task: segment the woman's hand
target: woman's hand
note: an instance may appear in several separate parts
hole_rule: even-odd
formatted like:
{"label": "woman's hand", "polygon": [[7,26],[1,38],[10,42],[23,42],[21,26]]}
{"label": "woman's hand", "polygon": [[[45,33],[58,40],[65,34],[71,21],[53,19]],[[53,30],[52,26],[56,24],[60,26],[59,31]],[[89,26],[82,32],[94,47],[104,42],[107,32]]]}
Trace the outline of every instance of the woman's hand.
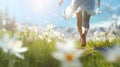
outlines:
{"label": "woman's hand", "polygon": [[61,6],[63,4],[63,0],[60,0],[59,2],[59,6]]}

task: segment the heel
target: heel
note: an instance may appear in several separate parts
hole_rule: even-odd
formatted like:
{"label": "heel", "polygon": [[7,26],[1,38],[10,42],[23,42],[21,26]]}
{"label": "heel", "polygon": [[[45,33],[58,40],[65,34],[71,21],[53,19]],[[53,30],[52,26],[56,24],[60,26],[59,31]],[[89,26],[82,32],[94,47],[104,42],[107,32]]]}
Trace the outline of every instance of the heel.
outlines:
{"label": "heel", "polygon": [[82,43],[81,46],[84,47],[86,46],[86,34],[82,33],[81,35],[81,39]]}

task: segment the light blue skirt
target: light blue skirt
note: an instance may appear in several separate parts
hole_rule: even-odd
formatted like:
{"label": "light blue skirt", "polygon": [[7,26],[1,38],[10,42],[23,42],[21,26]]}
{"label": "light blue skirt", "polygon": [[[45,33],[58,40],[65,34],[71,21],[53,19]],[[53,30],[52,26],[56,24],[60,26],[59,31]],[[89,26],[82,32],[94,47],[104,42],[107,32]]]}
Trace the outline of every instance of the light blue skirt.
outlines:
{"label": "light blue skirt", "polygon": [[95,12],[94,11],[95,0],[72,0],[71,4],[64,10],[63,11],[62,13],[65,19],[68,19],[72,17],[75,17],[77,12],[81,11],[85,11],[89,14],[94,15]]}

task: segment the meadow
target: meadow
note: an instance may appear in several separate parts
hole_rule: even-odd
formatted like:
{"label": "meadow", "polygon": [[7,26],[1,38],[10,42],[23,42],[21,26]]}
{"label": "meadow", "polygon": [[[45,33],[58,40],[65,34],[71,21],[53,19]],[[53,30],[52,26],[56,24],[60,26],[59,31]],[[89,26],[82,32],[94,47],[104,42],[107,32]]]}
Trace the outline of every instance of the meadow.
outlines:
{"label": "meadow", "polygon": [[[27,28],[22,31],[16,32],[4,30],[0,30],[0,40],[2,40],[2,38],[6,33],[11,37],[15,36],[22,42],[23,46],[23,47],[27,47],[29,49],[26,52],[22,53],[21,53],[24,57],[24,59],[18,58],[20,57],[13,54],[10,54],[10,52],[4,52],[3,48],[0,48],[0,67],[62,67],[61,64],[62,64],[61,61],[57,60],[58,59],[53,58],[52,53],[57,50],[56,47],[56,42],[61,41],[59,42],[64,42],[64,36],[57,32],[53,30],[49,27],[50,28],[46,28],[45,32],[37,33],[33,30],[32,31],[28,29]],[[89,49],[88,50],[84,52],[82,56],[78,58],[80,59],[79,60],[82,65],[82,67],[120,67],[120,63],[119,59],[115,62],[108,62],[104,56],[104,53],[107,48],[111,48],[113,46],[117,44],[119,45],[120,44],[120,40],[119,35],[111,40],[109,39],[111,38],[106,38],[106,40],[90,40],[87,42],[87,46],[85,48]],[[75,46],[79,48],[80,49],[85,49],[81,47],[80,46],[81,42],[79,40],[75,40]],[[11,50],[10,48],[8,51]],[[1,46],[1,41],[0,44]],[[69,43],[69,40],[68,41]]]}
{"label": "meadow", "polygon": [[[78,32],[78,29],[70,29],[66,31],[61,31],[67,28],[62,27],[62,30],[55,30],[55,26],[48,23],[52,23],[61,27],[62,26],[68,27],[70,26],[74,26],[74,22],[76,22],[71,20],[70,23],[65,23],[63,22],[67,22],[61,18],[61,10],[66,7],[65,6],[61,7],[58,8],[58,6],[55,2],[59,3],[58,2],[53,0],[1,0],[0,9],[0,67],[120,67],[120,25],[118,25],[118,24],[120,20],[120,11],[119,0],[114,1],[112,0],[103,0],[101,6],[103,7],[99,9],[94,11],[97,13],[101,13],[94,19],[93,18],[92,26],[96,26],[95,27],[104,25],[110,28],[107,29],[107,30],[103,28],[95,29],[91,31],[90,30],[90,35],[87,36],[87,44],[85,48],[81,47],[81,43],[80,39],[79,34],[76,35]],[[104,31],[105,32],[100,32],[100,31]],[[65,1],[68,2],[69,4],[69,1]],[[37,22],[37,25],[33,25],[36,24]],[[64,13],[63,11],[62,14]]]}

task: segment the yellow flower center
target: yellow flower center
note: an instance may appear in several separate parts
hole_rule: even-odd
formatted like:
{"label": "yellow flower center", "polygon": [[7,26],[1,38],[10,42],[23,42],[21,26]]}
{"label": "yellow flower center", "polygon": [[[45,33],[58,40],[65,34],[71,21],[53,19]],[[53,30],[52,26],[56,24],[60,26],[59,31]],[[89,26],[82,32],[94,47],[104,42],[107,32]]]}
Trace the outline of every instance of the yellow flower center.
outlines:
{"label": "yellow flower center", "polygon": [[66,54],[66,57],[67,61],[71,61],[69,62],[73,61],[73,54]]}

